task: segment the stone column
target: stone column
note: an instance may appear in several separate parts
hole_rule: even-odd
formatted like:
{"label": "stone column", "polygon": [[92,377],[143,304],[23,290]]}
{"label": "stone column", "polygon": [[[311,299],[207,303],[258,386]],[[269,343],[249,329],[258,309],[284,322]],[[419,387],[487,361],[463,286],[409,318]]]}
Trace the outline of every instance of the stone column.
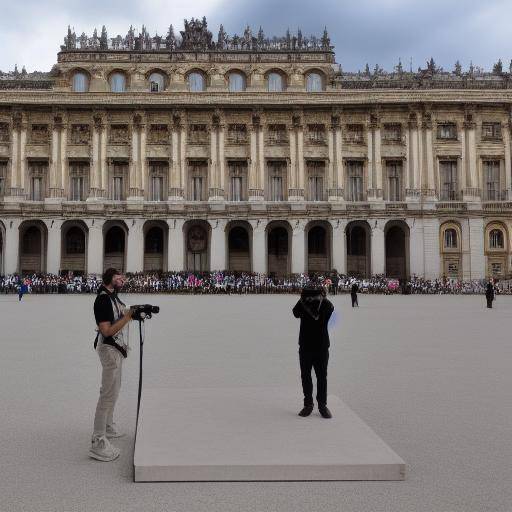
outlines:
{"label": "stone column", "polygon": [[293,126],[288,127],[289,145],[289,161],[287,177],[288,196],[288,200],[293,201],[298,200],[297,195],[297,182],[298,178],[297,161],[297,145],[296,128],[297,127]]}
{"label": "stone column", "polygon": [[376,123],[374,129],[374,136],[373,140],[374,144],[374,168],[375,172],[374,177],[375,197],[378,201],[383,199],[383,184],[382,167],[381,144],[381,127],[380,123]]}
{"label": "stone column", "polygon": [[184,235],[183,228],[186,220],[182,218],[177,218],[175,219],[168,219],[167,222],[169,227],[168,250],[168,271],[177,272],[185,270],[184,261],[185,249],[184,242]]}
{"label": "stone column", "polygon": [[341,274],[346,274],[346,228],[348,221],[345,219],[331,219],[330,223],[332,226],[332,268]]}
{"label": "stone column", "polygon": [[128,233],[127,257],[126,270],[128,272],[134,273],[143,271],[144,251],[144,240],[143,231],[144,219],[134,219],[127,222],[129,228]]}
{"label": "stone column", "polygon": [[84,219],[88,227],[87,242],[87,273],[90,274],[100,276],[103,272],[104,248],[103,226],[106,221],[103,219]]}
{"label": "stone column", "polygon": [[61,229],[63,222],[62,220],[52,219],[43,220],[47,227],[48,232],[47,255],[47,273],[58,275],[60,270],[61,262],[61,252],[62,236]]}
{"label": "stone column", "polygon": [[374,164],[373,141],[373,130],[371,124],[368,125],[367,140],[367,177],[366,184],[367,194],[368,200],[373,195],[374,183]]}
{"label": "stone column", "polygon": [[252,271],[258,273],[267,273],[267,260],[266,237],[266,232],[267,220],[263,219],[249,220],[252,227]]}
{"label": "stone column", "polygon": [[19,271],[19,258],[20,236],[19,227],[22,221],[20,218],[12,218],[5,221],[4,268],[5,274],[13,274]]}
{"label": "stone column", "polygon": [[297,160],[296,164],[297,172],[296,188],[298,189],[296,195],[299,200],[304,200],[304,191],[306,178],[305,174],[304,153],[303,154],[304,146],[304,131],[302,123],[297,126],[296,138],[297,156]]}
{"label": "stone column", "polygon": [[511,153],[512,149],[511,144],[511,126],[509,122],[502,124],[502,129],[504,145],[504,174],[505,172],[504,181],[505,197],[503,198],[508,200],[512,199],[512,176]]}
{"label": "stone column", "polygon": [[344,193],[344,171],[342,155],[342,142],[340,121],[338,116],[333,116],[331,125],[328,134],[328,152],[329,156],[328,175],[328,201],[338,202],[343,201]]}
{"label": "stone column", "polygon": [[100,180],[101,186],[100,191],[100,197],[107,197],[109,188],[109,170],[107,162],[107,129],[105,125],[100,134],[100,138],[101,142],[100,147]]}
{"label": "stone column", "polygon": [[103,153],[102,149],[103,139],[103,134],[106,130],[103,117],[100,113],[93,116],[92,135],[91,162],[90,175],[90,194],[88,200],[93,200],[105,196],[105,189],[103,183]]}
{"label": "stone column", "polygon": [[225,173],[225,127],[224,123],[220,123],[218,127],[218,183],[219,189],[218,194],[222,201],[225,196],[225,182],[226,178]]}
{"label": "stone column", "polygon": [[60,139],[61,125],[55,122],[52,126],[50,151],[49,174],[49,180],[50,196],[52,199],[59,198],[63,195],[59,183],[59,169],[60,147]]}
{"label": "stone column", "polygon": [[141,187],[142,181],[141,159],[143,158],[142,154],[141,139],[141,132],[144,126],[142,114],[136,113],[131,124],[131,155],[129,163],[129,201],[139,201],[143,200]]}
{"label": "stone column", "polygon": [[406,200],[414,202],[419,200],[421,186],[420,165],[418,142],[418,126],[416,114],[412,113],[409,118],[406,142],[407,140],[407,165],[404,171],[407,176],[406,183]]}
{"label": "stone column", "polygon": [[209,222],[211,226],[210,251],[210,271],[226,270],[226,234],[225,230],[227,223],[227,219],[210,219]]}
{"label": "stone column", "polygon": [[212,125],[210,128],[210,164],[208,180],[209,185],[208,198],[209,201],[216,201],[221,199],[218,195],[219,182],[218,179],[218,129],[217,125]]}
{"label": "stone column", "polygon": [[439,219],[434,217],[423,217],[423,243],[424,263],[425,273],[424,277],[427,279],[434,279],[440,277],[441,273],[441,260],[439,240],[439,227],[440,229]]}
{"label": "stone column", "polygon": [[425,176],[424,178],[425,188],[424,192],[425,196],[431,200],[436,200],[436,194],[435,175],[434,162],[433,139],[431,114],[429,112],[424,115],[423,124],[425,139],[424,152]]}
{"label": "stone column", "polygon": [[147,133],[147,125],[144,118],[140,126],[140,151],[139,174],[139,181],[138,185],[140,190],[140,194],[143,199],[148,188],[148,171],[146,151]]}
{"label": "stone column", "polygon": [[186,192],[187,188],[187,164],[186,155],[187,133],[187,127],[183,124],[180,131],[180,164],[181,184],[181,188],[183,197],[185,197]]}
{"label": "stone column", "polygon": [[296,221],[292,221],[293,230],[292,233],[292,247],[291,254],[292,258],[291,267],[292,274],[305,273],[305,267],[306,247],[305,242],[305,227],[308,222],[304,218]]}
{"label": "stone column", "polygon": [[473,114],[470,112],[466,112],[465,119],[461,138],[463,142],[462,149],[462,154],[465,161],[465,166],[462,167],[462,171],[463,179],[461,184],[463,192],[463,199],[466,201],[478,201],[480,198],[480,192],[477,174],[476,147],[476,139],[475,132],[476,124],[473,120]]}
{"label": "stone column", "polygon": [[265,184],[265,169],[264,146],[264,141],[263,126],[260,125],[258,133],[258,187],[263,199],[264,197],[264,192],[266,187]]}
{"label": "stone column", "polygon": [[409,227],[409,270],[411,276],[424,277],[425,273],[424,251],[423,220],[420,218],[408,218],[406,221]]}
{"label": "stone column", "polygon": [[376,220],[371,220],[369,224],[373,224],[371,235],[371,275],[380,275],[385,273],[385,240],[384,231],[385,219],[378,219]]}
{"label": "stone column", "polygon": [[249,178],[249,201],[260,201],[264,199],[264,189],[263,182],[260,182],[260,159],[259,142],[260,122],[259,117],[253,117],[253,123],[249,125],[250,145],[250,155]]}
{"label": "stone column", "polygon": [[13,113],[12,124],[11,162],[10,175],[10,196],[4,199],[13,202],[17,201],[25,195],[25,179],[26,165],[25,152],[26,144],[27,124],[26,113],[19,111]]}

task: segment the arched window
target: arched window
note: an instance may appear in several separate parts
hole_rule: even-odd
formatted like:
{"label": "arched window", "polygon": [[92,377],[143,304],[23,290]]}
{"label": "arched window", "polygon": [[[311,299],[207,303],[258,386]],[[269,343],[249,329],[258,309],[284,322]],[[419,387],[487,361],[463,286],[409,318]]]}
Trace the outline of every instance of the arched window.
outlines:
{"label": "arched window", "polygon": [[75,72],[73,76],[72,83],[72,88],[73,92],[87,92],[89,87],[89,81],[88,77],[85,73],[81,72]]}
{"label": "arched window", "polygon": [[272,72],[268,74],[267,79],[268,91],[271,92],[282,92],[284,89],[284,81],[282,75],[276,72]]}
{"label": "arched window", "polygon": [[455,249],[458,247],[457,232],[454,228],[450,228],[445,230],[444,235],[444,245],[446,249]]}
{"label": "arched window", "polygon": [[164,90],[165,88],[165,79],[162,73],[154,72],[149,77],[149,88],[150,92],[160,92]]}
{"label": "arched window", "polygon": [[124,74],[119,72],[114,72],[110,77],[110,86],[111,92],[120,93],[125,92],[126,88],[126,78]]}
{"label": "arched window", "polygon": [[192,72],[187,76],[188,82],[189,91],[194,92],[201,92],[205,90],[205,78],[201,73],[197,72]]}
{"label": "arched window", "polygon": [[82,229],[78,227],[74,226],[69,229],[66,235],[66,250],[67,254],[85,254],[85,235]]}
{"label": "arched window", "polygon": [[245,79],[244,75],[238,72],[231,72],[229,75],[229,92],[240,92],[245,91],[246,86]]}
{"label": "arched window", "polygon": [[489,247],[492,249],[503,249],[504,247],[504,239],[503,232],[499,229],[492,229],[489,234]]}
{"label": "arched window", "polygon": [[319,92],[323,91],[323,81],[322,76],[318,73],[311,72],[307,74],[306,81],[306,88],[307,92]]}

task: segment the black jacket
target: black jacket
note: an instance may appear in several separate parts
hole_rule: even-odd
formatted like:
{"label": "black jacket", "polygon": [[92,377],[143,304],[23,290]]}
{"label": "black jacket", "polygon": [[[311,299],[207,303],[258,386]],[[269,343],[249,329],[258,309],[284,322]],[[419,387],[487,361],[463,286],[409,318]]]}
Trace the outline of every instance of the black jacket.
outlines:
{"label": "black jacket", "polygon": [[490,283],[488,283],[486,287],[486,290],[485,294],[487,299],[491,299],[493,300],[495,295],[494,288],[494,286]]}
{"label": "black jacket", "polygon": [[330,345],[328,330],[328,322],[334,309],[333,304],[327,299],[322,297],[321,301],[319,299],[309,302],[305,302],[301,298],[297,303],[292,311],[295,317],[301,319],[299,337],[299,345],[302,349],[317,350],[327,349]]}

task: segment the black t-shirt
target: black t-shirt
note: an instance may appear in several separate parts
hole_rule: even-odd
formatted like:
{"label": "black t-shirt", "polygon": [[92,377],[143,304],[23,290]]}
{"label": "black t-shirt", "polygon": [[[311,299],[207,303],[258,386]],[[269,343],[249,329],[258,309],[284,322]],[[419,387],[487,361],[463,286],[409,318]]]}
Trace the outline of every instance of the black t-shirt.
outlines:
{"label": "black t-shirt", "polygon": [[112,303],[109,295],[105,294],[101,294],[96,297],[94,304],[94,311],[95,319],[98,326],[100,322],[108,321],[112,323],[114,322],[114,316]]}

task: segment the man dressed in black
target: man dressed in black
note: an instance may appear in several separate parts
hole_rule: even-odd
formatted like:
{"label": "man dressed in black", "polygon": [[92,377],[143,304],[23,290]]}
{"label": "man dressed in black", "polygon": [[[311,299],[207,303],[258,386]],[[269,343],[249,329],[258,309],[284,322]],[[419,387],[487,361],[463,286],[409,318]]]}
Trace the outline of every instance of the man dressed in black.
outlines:
{"label": "man dressed in black", "polygon": [[359,290],[359,288],[358,284],[354,282],[351,287],[351,295],[352,307],[356,307],[355,306],[359,307],[358,302],[358,298],[357,294]]}
{"label": "man dressed in black", "polygon": [[490,280],[487,284],[485,293],[487,302],[487,308],[492,308],[492,304],[494,300],[495,296],[494,283]]}
{"label": "man dressed in black", "polygon": [[301,377],[304,396],[304,406],[298,415],[304,417],[309,416],[313,410],[313,386],[311,372],[314,367],[317,380],[317,401],[320,414],[325,418],[332,418],[331,413],[327,407],[327,371],[330,343],[327,325],[334,308],[333,304],[327,299],[325,290],[320,287],[307,287],[302,290],[301,297],[293,309],[294,316],[301,319],[299,338],[299,350]]}

